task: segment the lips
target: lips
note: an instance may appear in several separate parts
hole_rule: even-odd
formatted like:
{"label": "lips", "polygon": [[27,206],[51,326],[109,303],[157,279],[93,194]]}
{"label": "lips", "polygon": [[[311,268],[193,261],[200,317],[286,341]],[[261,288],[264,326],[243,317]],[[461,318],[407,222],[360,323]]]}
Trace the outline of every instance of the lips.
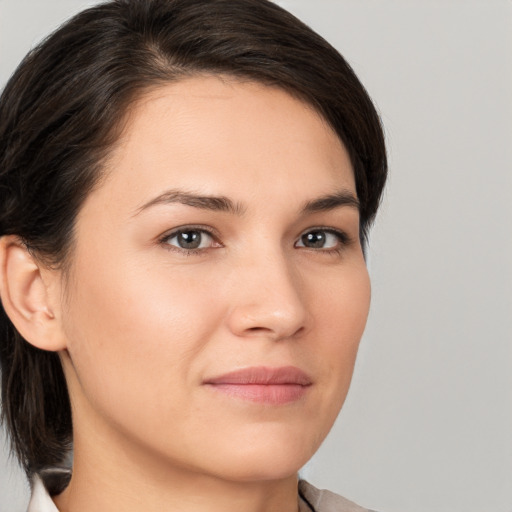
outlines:
{"label": "lips", "polygon": [[269,405],[284,405],[301,399],[307,392],[312,383],[311,378],[303,371],[295,367],[289,366],[280,368],[257,367],[250,367],[204,380],[204,384],[214,390],[231,397]]}

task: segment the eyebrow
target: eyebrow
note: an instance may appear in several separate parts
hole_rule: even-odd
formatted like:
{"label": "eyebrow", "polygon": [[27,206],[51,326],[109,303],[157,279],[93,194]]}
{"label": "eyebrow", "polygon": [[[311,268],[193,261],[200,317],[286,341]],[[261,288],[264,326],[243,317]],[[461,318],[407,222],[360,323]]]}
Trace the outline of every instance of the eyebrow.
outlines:
{"label": "eyebrow", "polygon": [[323,196],[305,203],[302,209],[302,213],[313,213],[333,210],[345,206],[351,207],[360,211],[360,203],[356,196],[351,192],[347,190],[342,190],[335,193]]}
{"label": "eyebrow", "polygon": [[[182,204],[193,207],[206,210],[231,213],[240,216],[244,214],[246,209],[241,203],[237,203],[224,196],[216,196],[204,195],[178,190],[169,190],[149,201],[140,207],[134,212],[133,216],[137,215],[143,211],[153,206],[161,204]],[[359,211],[360,207],[360,203],[356,196],[351,192],[346,190],[342,190],[331,194],[325,195],[306,202],[301,209],[301,214],[314,213],[333,210],[345,206],[354,208]]]}
{"label": "eyebrow", "polygon": [[235,214],[240,216],[244,213],[245,209],[240,203],[236,203],[224,196],[216,196],[204,195],[178,190],[169,190],[146,203],[134,212],[134,216],[155,205],[164,204],[171,204],[175,203],[182,204],[193,207],[206,210],[224,212]]}

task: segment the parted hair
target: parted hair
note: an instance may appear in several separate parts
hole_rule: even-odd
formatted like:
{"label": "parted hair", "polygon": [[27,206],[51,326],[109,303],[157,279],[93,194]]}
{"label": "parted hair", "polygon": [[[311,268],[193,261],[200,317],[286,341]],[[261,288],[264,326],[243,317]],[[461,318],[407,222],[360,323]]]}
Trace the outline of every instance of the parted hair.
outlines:
{"label": "parted hair", "polygon": [[[344,58],[322,38],[287,11],[267,0],[113,0],[90,8],[73,17],[28,54],[8,82],[0,98],[0,236],[16,235],[43,265],[64,270],[73,257],[74,222],[84,200],[102,176],[102,165],[120,134],[127,109],[148,89],[189,77],[204,74],[224,75],[282,88],[314,107],[334,129],[349,153],[355,176],[357,194],[360,202],[361,237],[364,242],[378,207],[387,172],[384,138],[379,117],[369,96]],[[29,477],[61,463],[72,446],[72,418],[66,383],[58,354],[37,349],[21,337],[1,306],[0,311],[0,350],[2,418],[10,437],[12,448]]]}

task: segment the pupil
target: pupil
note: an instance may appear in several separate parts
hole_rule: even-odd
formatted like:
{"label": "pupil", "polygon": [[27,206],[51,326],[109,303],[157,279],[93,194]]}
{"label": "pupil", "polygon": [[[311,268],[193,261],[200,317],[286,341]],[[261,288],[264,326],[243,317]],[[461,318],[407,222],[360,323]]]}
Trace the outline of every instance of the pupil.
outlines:
{"label": "pupil", "polygon": [[201,236],[200,232],[196,231],[189,231],[185,232],[181,232],[178,236],[178,242],[181,247],[187,249],[195,249],[199,247],[201,243]]}
{"label": "pupil", "polygon": [[301,238],[305,246],[310,247],[316,248],[320,248],[324,246],[326,237],[324,233],[320,231],[311,232],[306,234]]}

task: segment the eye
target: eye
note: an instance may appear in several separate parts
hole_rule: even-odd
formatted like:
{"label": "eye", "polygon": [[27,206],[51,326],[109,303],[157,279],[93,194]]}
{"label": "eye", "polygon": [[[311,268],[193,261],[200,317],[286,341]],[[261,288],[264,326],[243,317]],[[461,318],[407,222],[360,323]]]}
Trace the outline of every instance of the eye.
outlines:
{"label": "eye", "polygon": [[303,247],[311,249],[315,249],[334,250],[339,249],[348,242],[347,237],[344,233],[329,229],[313,229],[302,234],[296,243],[296,247]]}
{"label": "eye", "polygon": [[216,243],[211,233],[203,229],[195,228],[184,228],[165,236],[162,240],[162,243],[187,251],[200,250],[215,246]]}

